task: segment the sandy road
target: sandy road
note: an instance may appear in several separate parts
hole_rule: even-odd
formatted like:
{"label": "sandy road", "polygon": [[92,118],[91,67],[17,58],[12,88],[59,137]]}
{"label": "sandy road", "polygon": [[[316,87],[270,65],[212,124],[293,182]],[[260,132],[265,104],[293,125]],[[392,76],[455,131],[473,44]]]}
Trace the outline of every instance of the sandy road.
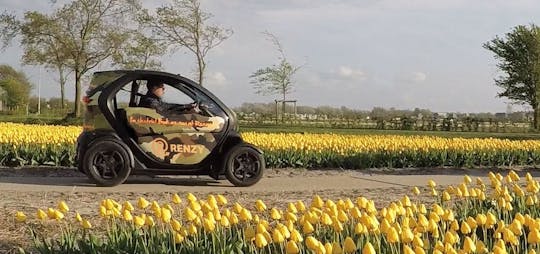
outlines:
{"label": "sandy road", "polygon": [[174,192],[219,192],[223,191],[230,192],[292,192],[332,190],[337,191],[388,188],[396,188],[414,186],[425,186],[428,180],[432,179],[441,185],[457,184],[461,182],[465,173],[475,177],[486,178],[488,172],[479,170],[444,170],[444,172],[429,172],[409,171],[405,173],[395,174],[366,173],[361,171],[304,171],[296,172],[292,170],[271,171],[258,183],[254,186],[241,188],[232,186],[227,180],[216,181],[208,177],[164,176],[153,177],[145,176],[138,176],[132,177],[124,184],[114,187],[97,187],[88,180],[86,176],[71,173],[67,175],[49,174],[35,175],[29,174],[0,176],[0,191],[43,192],[68,192],[72,191],[83,192]]}

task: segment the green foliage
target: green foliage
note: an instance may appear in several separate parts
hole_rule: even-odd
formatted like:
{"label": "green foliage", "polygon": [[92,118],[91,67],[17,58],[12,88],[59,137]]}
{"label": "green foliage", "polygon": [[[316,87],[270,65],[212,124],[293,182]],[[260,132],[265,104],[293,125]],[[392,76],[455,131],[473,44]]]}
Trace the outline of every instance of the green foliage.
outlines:
{"label": "green foliage", "polygon": [[158,58],[164,54],[166,50],[165,44],[142,33],[137,30],[132,30],[122,50],[117,51],[113,56],[114,63],[124,69],[143,69],[160,70],[162,67],[161,63]]}
{"label": "green foliage", "polygon": [[24,106],[28,103],[30,91],[32,87],[24,73],[17,71],[10,66],[6,65],[0,65],[0,100],[4,102],[8,108],[15,108]]}
{"label": "green foliage", "polygon": [[500,97],[505,97],[516,102],[530,105],[535,112],[534,119],[534,125],[537,130],[540,126],[539,119],[540,109],[539,110],[540,99],[540,28],[532,23],[529,27],[521,25],[516,27],[503,38],[497,37],[483,45],[483,47],[493,52],[498,62],[497,66],[503,74],[495,79],[495,84],[503,89],[498,95]]}

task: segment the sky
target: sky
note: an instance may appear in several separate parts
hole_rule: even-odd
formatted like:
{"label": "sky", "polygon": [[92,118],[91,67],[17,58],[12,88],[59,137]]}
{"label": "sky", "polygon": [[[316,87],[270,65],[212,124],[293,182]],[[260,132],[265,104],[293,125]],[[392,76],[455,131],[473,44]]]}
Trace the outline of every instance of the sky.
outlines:
{"label": "sky", "polygon": [[[278,53],[261,32],[268,31],[278,37],[290,62],[303,66],[294,78],[294,90],[287,98],[297,100],[299,105],[345,107],[362,110],[369,110],[374,107],[406,109],[423,108],[438,112],[506,112],[509,101],[496,95],[501,90],[494,85],[494,78],[500,76],[493,54],[481,46],[496,36],[503,36],[517,25],[540,24],[540,1],[536,0],[361,0],[201,0],[202,7],[214,15],[210,22],[234,30],[233,35],[209,53],[205,86],[227,104],[234,107],[246,102],[271,102],[280,95],[257,95],[248,76],[259,68],[278,63]],[[25,66],[20,63],[22,51],[18,42],[14,43],[0,54],[0,64],[8,64],[26,72],[36,87],[33,92],[45,97],[58,97],[59,87],[54,74],[33,66]],[[180,50],[162,57],[164,70],[194,79],[195,59],[190,53]],[[0,0],[0,9],[18,14],[31,10],[50,12],[55,7],[47,0]],[[147,8],[154,8],[168,0],[142,1]],[[107,70],[112,68],[103,63],[93,71]],[[73,97],[74,89],[71,85],[67,90],[67,96]],[[512,110],[528,109],[514,104]]]}

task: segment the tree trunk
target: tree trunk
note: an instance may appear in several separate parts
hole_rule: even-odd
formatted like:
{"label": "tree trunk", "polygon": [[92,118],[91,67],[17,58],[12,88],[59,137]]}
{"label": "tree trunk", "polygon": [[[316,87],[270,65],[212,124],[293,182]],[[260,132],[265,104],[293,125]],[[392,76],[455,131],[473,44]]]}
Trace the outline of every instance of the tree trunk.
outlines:
{"label": "tree trunk", "polygon": [[539,109],[540,104],[534,107],[533,122],[533,128],[536,130],[540,130],[540,122],[539,124],[540,116],[540,107]]}
{"label": "tree trunk", "polygon": [[64,109],[65,99],[65,84],[66,80],[64,76],[63,70],[62,68],[58,68],[60,85],[61,107],[61,109]]}
{"label": "tree trunk", "polygon": [[198,73],[198,82],[200,86],[203,86],[203,77],[206,65],[202,56],[198,54],[197,55]]}
{"label": "tree trunk", "polygon": [[81,115],[81,107],[80,103],[81,97],[81,86],[80,81],[81,83],[81,73],[79,70],[75,70],[75,94],[75,102],[74,111],[75,117],[80,117]]}

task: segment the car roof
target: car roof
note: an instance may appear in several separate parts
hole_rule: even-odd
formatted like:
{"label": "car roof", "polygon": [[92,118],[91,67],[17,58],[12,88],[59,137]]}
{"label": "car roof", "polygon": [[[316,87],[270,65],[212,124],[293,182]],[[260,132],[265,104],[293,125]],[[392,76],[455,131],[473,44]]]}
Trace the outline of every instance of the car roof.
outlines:
{"label": "car roof", "polygon": [[167,72],[151,70],[110,70],[106,71],[97,71],[93,73],[92,82],[91,80],[89,90],[93,90],[97,88],[106,86],[121,77],[132,74],[144,75],[148,75],[165,76],[177,78],[186,78],[178,74],[174,74]]}

